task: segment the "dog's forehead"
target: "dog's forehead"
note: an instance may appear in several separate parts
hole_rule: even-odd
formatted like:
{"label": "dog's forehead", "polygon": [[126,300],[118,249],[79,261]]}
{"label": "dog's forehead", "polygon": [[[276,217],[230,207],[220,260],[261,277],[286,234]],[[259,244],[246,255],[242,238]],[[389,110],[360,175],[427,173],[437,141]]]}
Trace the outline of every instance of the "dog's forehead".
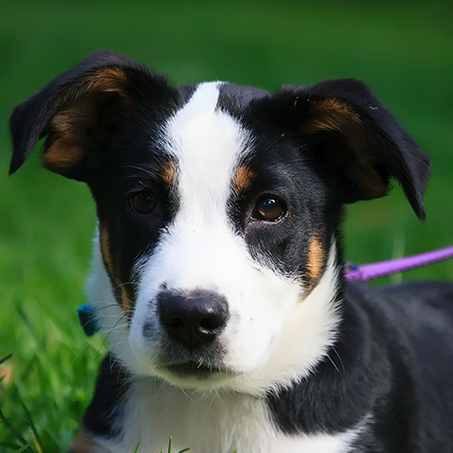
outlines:
{"label": "dog's forehead", "polygon": [[225,84],[221,82],[211,82],[198,85],[190,98],[185,105],[170,118],[164,130],[164,139],[167,150],[174,161],[178,172],[178,186],[182,196],[199,196],[201,192],[219,197],[226,196],[225,190],[229,187],[241,161],[247,153],[250,138],[247,129],[228,110],[224,108],[222,100]]}

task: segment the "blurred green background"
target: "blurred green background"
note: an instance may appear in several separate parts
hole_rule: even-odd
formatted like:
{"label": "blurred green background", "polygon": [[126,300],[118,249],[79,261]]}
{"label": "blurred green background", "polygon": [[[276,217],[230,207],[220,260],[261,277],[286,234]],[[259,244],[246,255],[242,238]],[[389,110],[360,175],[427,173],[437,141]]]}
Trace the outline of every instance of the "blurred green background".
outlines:
{"label": "blurred green background", "polygon": [[[275,90],[285,84],[303,85],[330,78],[353,77],[364,80],[433,159],[433,174],[426,193],[427,221],[420,225],[398,186],[387,198],[351,206],[345,227],[346,255],[350,261],[362,263],[415,253],[453,244],[453,178],[453,4],[452,0],[408,1],[329,1],[325,0],[293,1],[188,1],[176,0],[158,1],[72,0],[8,1],[0,0],[0,145],[0,360],[12,352],[13,356],[0,365],[4,377],[0,391],[0,409],[9,422],[0,422],[0,451],[11,451],[29,442],[29,451],[62,451],[67,447],[92,390],[96,367],[105,347],[100,337],[86,341],[75,317],[75,308],[84,302],[84,281],[88,266],[96,212],[85,186],[42,170],[36,153],[11,179],[7,175],[10,154],[7,124],[11,109],[94,50],[106,47],[127,55],[168,76],[176,84],[212,80],[223,80]],[[412,279],[453,279],[453,260],[372,283],[378,285]]]}

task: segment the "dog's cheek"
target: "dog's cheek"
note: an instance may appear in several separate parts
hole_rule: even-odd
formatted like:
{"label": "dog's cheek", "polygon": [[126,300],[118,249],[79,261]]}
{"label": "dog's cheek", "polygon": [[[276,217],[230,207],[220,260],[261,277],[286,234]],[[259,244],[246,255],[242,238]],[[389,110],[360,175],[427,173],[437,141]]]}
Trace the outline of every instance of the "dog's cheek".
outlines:
{"label": "dog's cheek", "polygon": [[101,224],[99,228],[99,236],[101,252],[105,267],[111,281],[114,294],[117,302],[126,315],[127,319],[131,320],[134,308],[134,301],[135,297],[131,289],[131,285],[124,283],[120,277],[120,273],[113,257],[109,228],[105,225]]}
{"label": "dog's cheek", "polygon": [[[129,337],[129,343],[131,351],[131,356],[130,365],[136,373],[147,375],[154,375],[153,359],[156,355],[160,347],[161,341],[161,331],[158,319],[156,305],[153,301],[155,299],[154,295],[158,290],[158,285],[154,285],[154,281],[141,274],[137,271],[138,281],[148,281],[147,285],[140,284],[130,324]],[[142,269],[146,266],[142,263],[141,267]]]}
{"label": "dog's cheek", "polygon": [[265,365],[280,337],[284,327],[290,318],[300,300],[302,290],[298,282],[283,278],[264,268],[252,267],[250,271],[244,289],[243,297],[237,298],[230,298],[232,315],[231,324],[225,332],[224,340],[228,347],[225,359],[226,364],[242,373],[247,373]]}
{"label": "dog's cheek", "polygon": [[136,310],[133,317],[129,334],[129,342],[133,359],[130,360],[130,365],[133,371],[138,374],[149,375],[153,375],[153,359],[154,352],[158,346],[157,337],[158,326],[153,324],[151,320],[148,319],[145,323],[141,322],[140,315],[136,315],[143,310]]}

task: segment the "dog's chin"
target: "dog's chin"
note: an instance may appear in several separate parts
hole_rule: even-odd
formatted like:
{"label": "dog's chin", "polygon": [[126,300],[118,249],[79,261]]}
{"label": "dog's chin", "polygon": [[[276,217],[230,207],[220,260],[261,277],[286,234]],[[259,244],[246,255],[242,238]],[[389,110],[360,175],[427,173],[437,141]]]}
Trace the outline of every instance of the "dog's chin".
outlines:
{"label": "dog's chin", "polygon": [[221,387],[238,374],[227,368],[221,367],[214,365],[208,365],[201,363],[197,363],[194,361],[187,361],[185,362],[178,362],[163,364],[155,369],[157,374],[171,384],[179,387],[199,389],[212,389]]}

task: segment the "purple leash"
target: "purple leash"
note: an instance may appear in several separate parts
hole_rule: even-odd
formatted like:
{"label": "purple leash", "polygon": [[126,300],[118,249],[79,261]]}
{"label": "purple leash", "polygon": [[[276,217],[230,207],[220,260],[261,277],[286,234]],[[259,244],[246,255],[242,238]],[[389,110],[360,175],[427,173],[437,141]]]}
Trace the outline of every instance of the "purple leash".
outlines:
{"label": "purple leash", "polygon": [[346,265],[345,270],[345,279],[351,281],[365,281],[413,269],[445,260],[453,257],[453,246],[406,257],[378,262],[358,266],[354,265]]}

